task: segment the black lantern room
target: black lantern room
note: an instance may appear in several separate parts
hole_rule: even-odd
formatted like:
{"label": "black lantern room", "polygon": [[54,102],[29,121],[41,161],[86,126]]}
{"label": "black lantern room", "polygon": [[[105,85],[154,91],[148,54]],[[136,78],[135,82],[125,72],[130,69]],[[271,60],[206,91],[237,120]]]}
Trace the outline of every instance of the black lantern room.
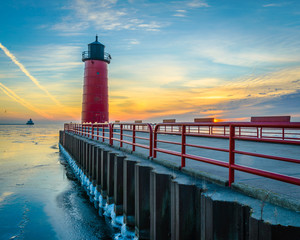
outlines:
{"label": "black lantern room", "polygon": [[108,63],[110,63],[111,56],[110,55],[110,54],[104,52],[104,50],[105,46],[98,41],[98,37],[96,34],[96,40],[88,45],[88,51],[84,51],[82,54],[82,61],[91,60],[99,60],[104,61]]}

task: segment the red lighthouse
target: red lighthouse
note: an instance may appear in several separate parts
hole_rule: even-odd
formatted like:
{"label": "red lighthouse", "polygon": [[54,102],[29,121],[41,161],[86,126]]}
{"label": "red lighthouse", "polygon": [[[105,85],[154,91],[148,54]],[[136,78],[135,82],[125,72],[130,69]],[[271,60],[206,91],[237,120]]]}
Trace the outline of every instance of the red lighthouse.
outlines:
{"label": "red lighthouse", "polygon": [[96,41],[92,43],[88,44],[88,51],[84,51],[82,54],[82,61],[85,62],[84,82],[83,91],[82,116],[82,123],[89,122],[95,123],[96,122],[101,123],[108,122],[109,118],[108,107],[108,87],[107,66],[110,62],[111,57],[110,54],[104,52],[105,46],[98,41],[98,36],[96,36]]}

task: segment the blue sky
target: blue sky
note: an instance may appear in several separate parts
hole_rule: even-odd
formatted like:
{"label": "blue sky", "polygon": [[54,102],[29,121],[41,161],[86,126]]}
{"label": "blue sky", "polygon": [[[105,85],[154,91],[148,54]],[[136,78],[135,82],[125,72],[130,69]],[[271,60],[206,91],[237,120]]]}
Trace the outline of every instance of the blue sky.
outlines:
{"label": "blue sky", "polygon": [[[1,3],[0,16],[0,43],[13,55],[9,56],[0,48],[0,122],[21,121],[31,117],[40,121],[79,121],[81,112],[82,90],[84,65],[81,61],[81,52],[87,49],[87,44],[93,41],[96,33],[112,57],[112,61],[109,67],[110,121],[118,119],[125,121],[140,119],[157,122],[167,118],[175,118],[179,121],[192,121],[196,117],[212,117],[232,121],[249,120],[249,116],[268,115],[291,115],[293,121],[300,121],[300,2],[296,0],[286,1],[266,0],[240,1],[236,0],[210,1],[190,0],[184,1],[92,0],[56,1],[12,0]],[[23,70],[12,60],[12,56],[23,66]]]}

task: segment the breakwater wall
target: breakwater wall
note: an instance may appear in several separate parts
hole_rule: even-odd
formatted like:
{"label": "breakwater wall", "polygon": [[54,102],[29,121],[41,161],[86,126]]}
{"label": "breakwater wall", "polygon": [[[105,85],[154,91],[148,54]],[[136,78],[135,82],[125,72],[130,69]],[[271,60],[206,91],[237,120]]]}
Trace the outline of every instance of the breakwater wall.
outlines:
{"label": "breakwater wall", "polygon": [[[69,162],[78,177],[93,200],[95,207],[100,208],[106,205],[113,207],[113,214],[135,231],[136,237],[140,239],[267,239],[299,239],[300,233],[300,227],[290,224],[300,216],[295,213],[290,213],[279,207],[277,208],[271,205],[224,188],[190,176],[185,175],[172,169],[168,169],[150,161],[127,154],[117,149],[112,148],[93,140],[78,136],[68,132],[60,131],[60,143],[61,149],[71,156],[73,160]],[[286,214],[289,214],[290,222],[280,217],[286,218]]]}

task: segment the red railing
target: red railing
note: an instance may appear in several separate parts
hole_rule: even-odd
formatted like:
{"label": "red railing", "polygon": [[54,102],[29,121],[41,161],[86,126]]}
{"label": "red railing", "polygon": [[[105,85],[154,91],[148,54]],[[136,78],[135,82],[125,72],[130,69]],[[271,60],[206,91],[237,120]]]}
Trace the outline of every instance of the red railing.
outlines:
{"label": "red railing", "polygon": [[[132,151],[136,151],[136,147],[144,148],[149,150],[148,157],[157,158],[157,153],[163,153],[169,155],[180,157],[181,161],[180,167],[185,168],[187,159],[203,162],[226,168],[228,168],[228,177],[229,187],[235,180],[235,171],[240,171],[297,185],[300,185],[300,179],[282,174],[237,164],[235,160],[236,155],[243,155],[280,161],[300,164],[300,160],[292,158],[278,156],[258,153],[249,151],[242,151],[236,148],[236,141],[262,142],[273,143],[300,145],[300,123],[167,123],[157,124],[153,130],[152,125],[148,123],[131,123],[99,124],[72,124],[64,124],[64,130],[86,137],[104,142],[106,139],[112,146],[116,141],[122,147],[126,144],[131,145]],[[214,137],[228,139],[229,144],[227,148],[222,148],[215,146],[210,146],[194,144],[187,141],[187,137]],[[192,154],[186,149],[204,149],[208,150],[228,153],[228,159],[219,160],[202,156],[200,151],[196,154]],[[159,136],[169,136],[178,136],[176,141],[164,138],[159,138]],[[158,144],[167,144],[168,148],[158,147]]]}
{"label": "red railing", "polygon": [[[116,124],[112,124],[112,129],[113,129],[111,137],[111,145],[113,145],[113,141],[116,141],[120,143],[120,147],[123,147],[123,144],[127,144],[132,146],[132,152],[136,151],[136,147],[145,148],[143,149],[148,149],[149,151],[148,157],[152,157],[153,151],[153,132],[152,125],[148,123],[114,123]],[[148,138],[143,136],[137,136],[138,132],[143,133],[148,133],[149,137]],[[145,144],[137,143],[136,140],[142,140],[147,141],[147,144]],[[124,139],[124,137],[131,139],[131,141],[127,140]],[[129,135],[128,132],[133,132]],[[115,135],[119,136],[118,139]]]}
{"label": "red railing", "polygon": [[[230,166],[233,173],[231,179],[229,174],[229,184],[231,185],[232,182],[234,182],[234,170],[236,170],[244,172],[285,182],[293,184],[300,185],[300,179],[298,178],[276,173],[272,172],[244,166],[235,164],[235,154],[246,155],[255,157],[264,158],[275,160],[300,164],[300,160],[298,159],[288,158],[271,155],[261,154],[253,152],[241,151],[235,149],[234,145],[236,140],[252,141],[274,143],[300,145],[300,134],[299,136],[300,128],[300,123],[279,124],[273,123],[267,124],[253,123],[235,124],[231,124],[232,131],[230,142],[233,146],[232,150],[232,155],[229,160]],[[274,136],[264,136],[261,134],[259,139],[251,138],[243,136],[235,136],[235,127],[248,127],[250,124],[252,128],[253,127],[260,127],[260,129],[270,129],[272,130],[271,134],[278,134],[278,131],[273,130],[282,130],[282,137]],[[285,129],[289,130],[290,137],[284,137]],[[296,132],[294,131],[291,130],[296,130]]]}
{"label": "red railing", "polygon": [[[246,123],[242,122],[240,123],[234,123],[239,125],[235,129],[235,136],[244,136],[264,139],[268,138],[272,139],[293,140],[293,139],[298,140],[300,139],[300,132],[291,132],[287,131],[292,123],[280,123],[272,127],[271,123],[267,123],[264,127],[261,123]],[[209,125],[206,123],[202,125],[198,125],[197,123],[170,123],[171,125],[160,125],[159,133],[170,133],[174,134],[181,135],[181,125],[186,125],[186,134],[190,136],[214,137],[223,138],[228,138],[230,134],[230,127],[231,122],[226,123],[224,122],[220,124],[216,123],[212,123]]]}
{"label": "red railing", "polygon": [[[193,155],[186,153],[186,147],[200,148],[218,151],[229,152],[229,149],[223,149],[214,147],[210,147],[201,145],[189,144],[185,141],[187,136],[199,136],[203,137],[208,135],[196,134],[190,132],[191,127],[207,126],[207,124],[189,124],[185,123],[180,125],[173,123],[165,123],[156,125],[154,132],[154,140],[153,157],[156,158],[158,152],[172,155],[177,156],[181,158],[181,168],[185,167],[186,163],[186,158],[209,163],[220,166],[224,167],[228,167],[228,163],[221,161],[202,157]],[[158,137],[159,134],[172,135],[174,133],[166,131],[161,131],[160,128],[166,129],[167,126],[180,129],[177,134],[181,134],[181,142],[176,142],[164,140],[159,140]],[[181,146],[181,152],[176,151],[172,151],[168,149],[158,148],[158,143],[164,143],[173,145],[177,145]],[[219,127],[225,127],[222,125],[218,124]],[[224,138],[228,138],[228,136],[223,136]],[[207,128],[210,129],[212,128]]]}
{"label": "red railing", "polygon": [[[235,170],[241,171],[293,184],[300,185],[300,179],[259,169],[239,165],[235,163],[235,155],[237,154],[270,159],[281,161],[296,163],[300,164],[300,160],[250,152],[236,150],[235,145],[236,140],[263,142],[300,145],[300,123],[277,124],[246,123],[213,123],[209,124],[191,123],[192,124],[185,123],[181,124],[169,123],[157,124],[154,131],[154,140],[153,157],[156,158],[158,152],[180,157],[181,159],[181,167],[186,167],[186,159],[190,159],[223,167],[228,168],[229,172],[228,176],[229,186],[233,183],[235,179],[234,176]],[[219,129],[223,129],[223,135],[221,135],[219,131],[216,137],[221,137],[229,140],[229,145],[227,149],[193,144],[189,144],[186,140],[187,136],[197,136],[206,137],[211,135],[202,134],[197,130],[206,127],[211,133],[213,128]],[[199,155],[193,155],[186,152],[186,147],[212,150],[216,151],[229,152],[229,157],[228,162],[204,157]],[[181,142],[177,142],[157,139],[159,134],[174,135],[174,132],[181,135]],[[285,129],[289,131],[289,137],[279,137],[275,135],[280,131],[285,132]],[[181,151],[170,150],[171,145],[181,145]],[[162,143],[169,144],[168,149],[164,148],[158,148],[158,143]],[[267,134],[263,135],[261,129],[271,129],[272,131]],[[253,136],[252,134],[258,131],[261,132],[259,135]],[[243,128],[247,129],[247,132],[241,132]],[[194,132],[190,130],[194,128]]]}

